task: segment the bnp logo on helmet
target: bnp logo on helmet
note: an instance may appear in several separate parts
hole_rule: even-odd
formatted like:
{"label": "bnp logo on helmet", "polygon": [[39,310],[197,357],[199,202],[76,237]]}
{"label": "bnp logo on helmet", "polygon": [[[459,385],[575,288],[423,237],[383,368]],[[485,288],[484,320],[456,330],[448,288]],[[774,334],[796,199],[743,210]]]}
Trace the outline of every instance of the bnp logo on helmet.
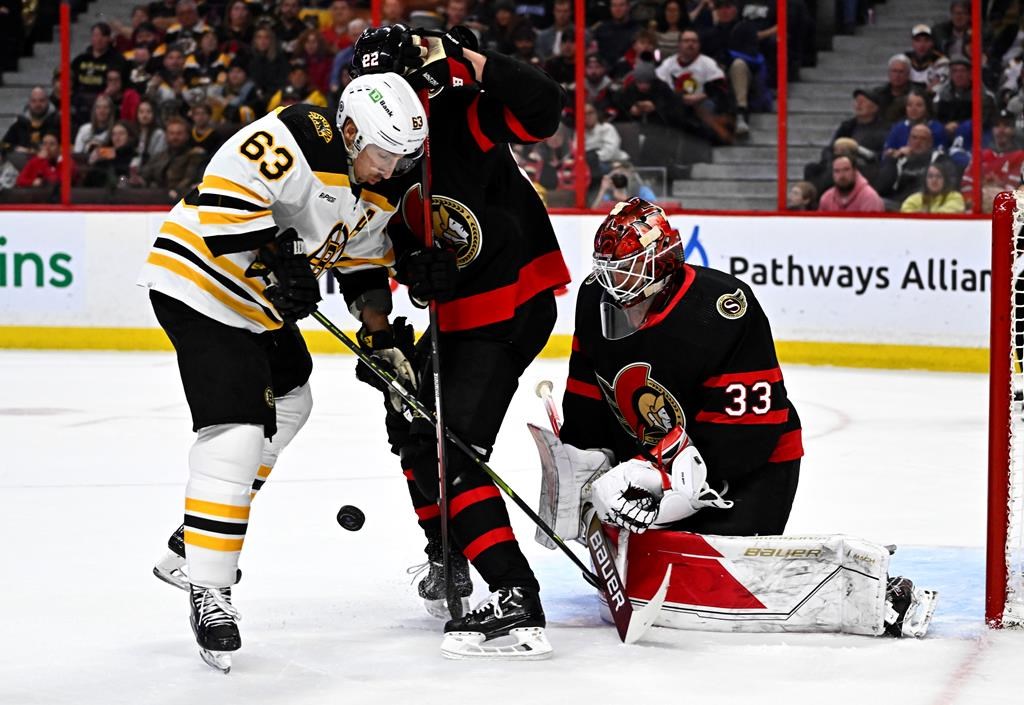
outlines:
{"label": "bnp logo on helmet", "polygon": [[382,95],[378,89],[372,89],[369,94],[370,99],[381,107],[389,117],[393,117],[393,113],[384,100]]}

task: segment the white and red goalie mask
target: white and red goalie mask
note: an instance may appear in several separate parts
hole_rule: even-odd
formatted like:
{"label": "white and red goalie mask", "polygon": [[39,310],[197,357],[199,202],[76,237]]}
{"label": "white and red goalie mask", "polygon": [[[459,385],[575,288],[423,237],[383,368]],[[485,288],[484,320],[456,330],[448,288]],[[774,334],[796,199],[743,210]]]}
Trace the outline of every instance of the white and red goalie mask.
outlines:
{"label": "white and red goalie mask", "polygon": [[602,324],[605,337],[612,340],[624,338],[643,327],[655,295],[663,291],[673,275],[681,270],[684,260],[684,250],[678,231],[672,228],[660,207],[636,196],[628,201],[618,203],[598,229],[595,237],[593,260],[593,277],[607,291],[602,305]]}

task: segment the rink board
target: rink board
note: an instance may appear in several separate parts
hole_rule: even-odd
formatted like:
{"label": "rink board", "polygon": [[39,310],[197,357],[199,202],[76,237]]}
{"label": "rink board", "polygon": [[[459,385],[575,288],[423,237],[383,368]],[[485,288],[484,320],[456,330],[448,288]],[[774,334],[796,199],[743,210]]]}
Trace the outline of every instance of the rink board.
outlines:
{"label": "rink board", "polygon": [[[686,243],[688,261],[732,273],[751,285],[769,316],[783,361],[854,366],[983,371],[986,367],[990,286],[989,224],[984,220],[858,219],[676,215],[671,219]],[[144,291],[133,284],[163,217],[161,213],[36,212],[0,211],[0,348],[166,350],[170,344],[156,326]],[[558,321],[545,355],[559,357],[569,354],[576,290],[589,271],[590,243],[601,216],[567,215],[552,218],[574,281],[558,298]],[[355,328],[337,288],[323,281],[325,301],[320,310],[344,328]],[[313,352],[343,352],[343,348],[314,323],[303,322]],[[421,330],[425,325],[425,313],[410,306],[400,287],[395,296],[396,315],[408,315]]]}

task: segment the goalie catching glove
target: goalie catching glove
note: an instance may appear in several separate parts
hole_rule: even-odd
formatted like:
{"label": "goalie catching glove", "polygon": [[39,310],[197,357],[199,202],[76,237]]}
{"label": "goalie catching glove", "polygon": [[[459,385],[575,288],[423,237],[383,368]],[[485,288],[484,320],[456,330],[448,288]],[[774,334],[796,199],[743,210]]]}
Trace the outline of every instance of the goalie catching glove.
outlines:
{"label": "goalie catching glove", "polygon": [[[362,326],[356,336],[362,350],[370,356],[378,367],[394,377],[411,394],[416,394],[417,380],[414,368],[408,359],[414,355],[414,330],[404,317],[397,317],[389,328],[371,333]],[[399,414],[405,414],[405,405],[402,397],[376,374],[364,363],[360,361],[356,369],[357,379],[384,392],[390,410]]]}
{"label": "goalie catching glove", "polygon": [[261,249],[258,257],[246,271],[246,276],[263,278],[271,283],[264,291],[264,295],[274,306],[285,321],[295,321],[305,317],[317,310],[317,304],[322,299],[317,279],[310,266],[305,250],[305,244],[294,228],[288,228],[277,235],[273,247],[268,246]]}

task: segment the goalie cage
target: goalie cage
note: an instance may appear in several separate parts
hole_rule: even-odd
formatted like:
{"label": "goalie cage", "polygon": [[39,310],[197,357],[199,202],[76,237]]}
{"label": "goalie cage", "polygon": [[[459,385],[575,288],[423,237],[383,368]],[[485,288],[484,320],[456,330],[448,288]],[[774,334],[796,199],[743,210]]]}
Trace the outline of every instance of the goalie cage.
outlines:
{"label": "goalie cage", "polygon": [[1024,627],[1024,368],[1024,232],[1024,188],[996,196],[993,212],[990,350],[989,449],[988,506],[986,572],[986,622],[993,627]]}

